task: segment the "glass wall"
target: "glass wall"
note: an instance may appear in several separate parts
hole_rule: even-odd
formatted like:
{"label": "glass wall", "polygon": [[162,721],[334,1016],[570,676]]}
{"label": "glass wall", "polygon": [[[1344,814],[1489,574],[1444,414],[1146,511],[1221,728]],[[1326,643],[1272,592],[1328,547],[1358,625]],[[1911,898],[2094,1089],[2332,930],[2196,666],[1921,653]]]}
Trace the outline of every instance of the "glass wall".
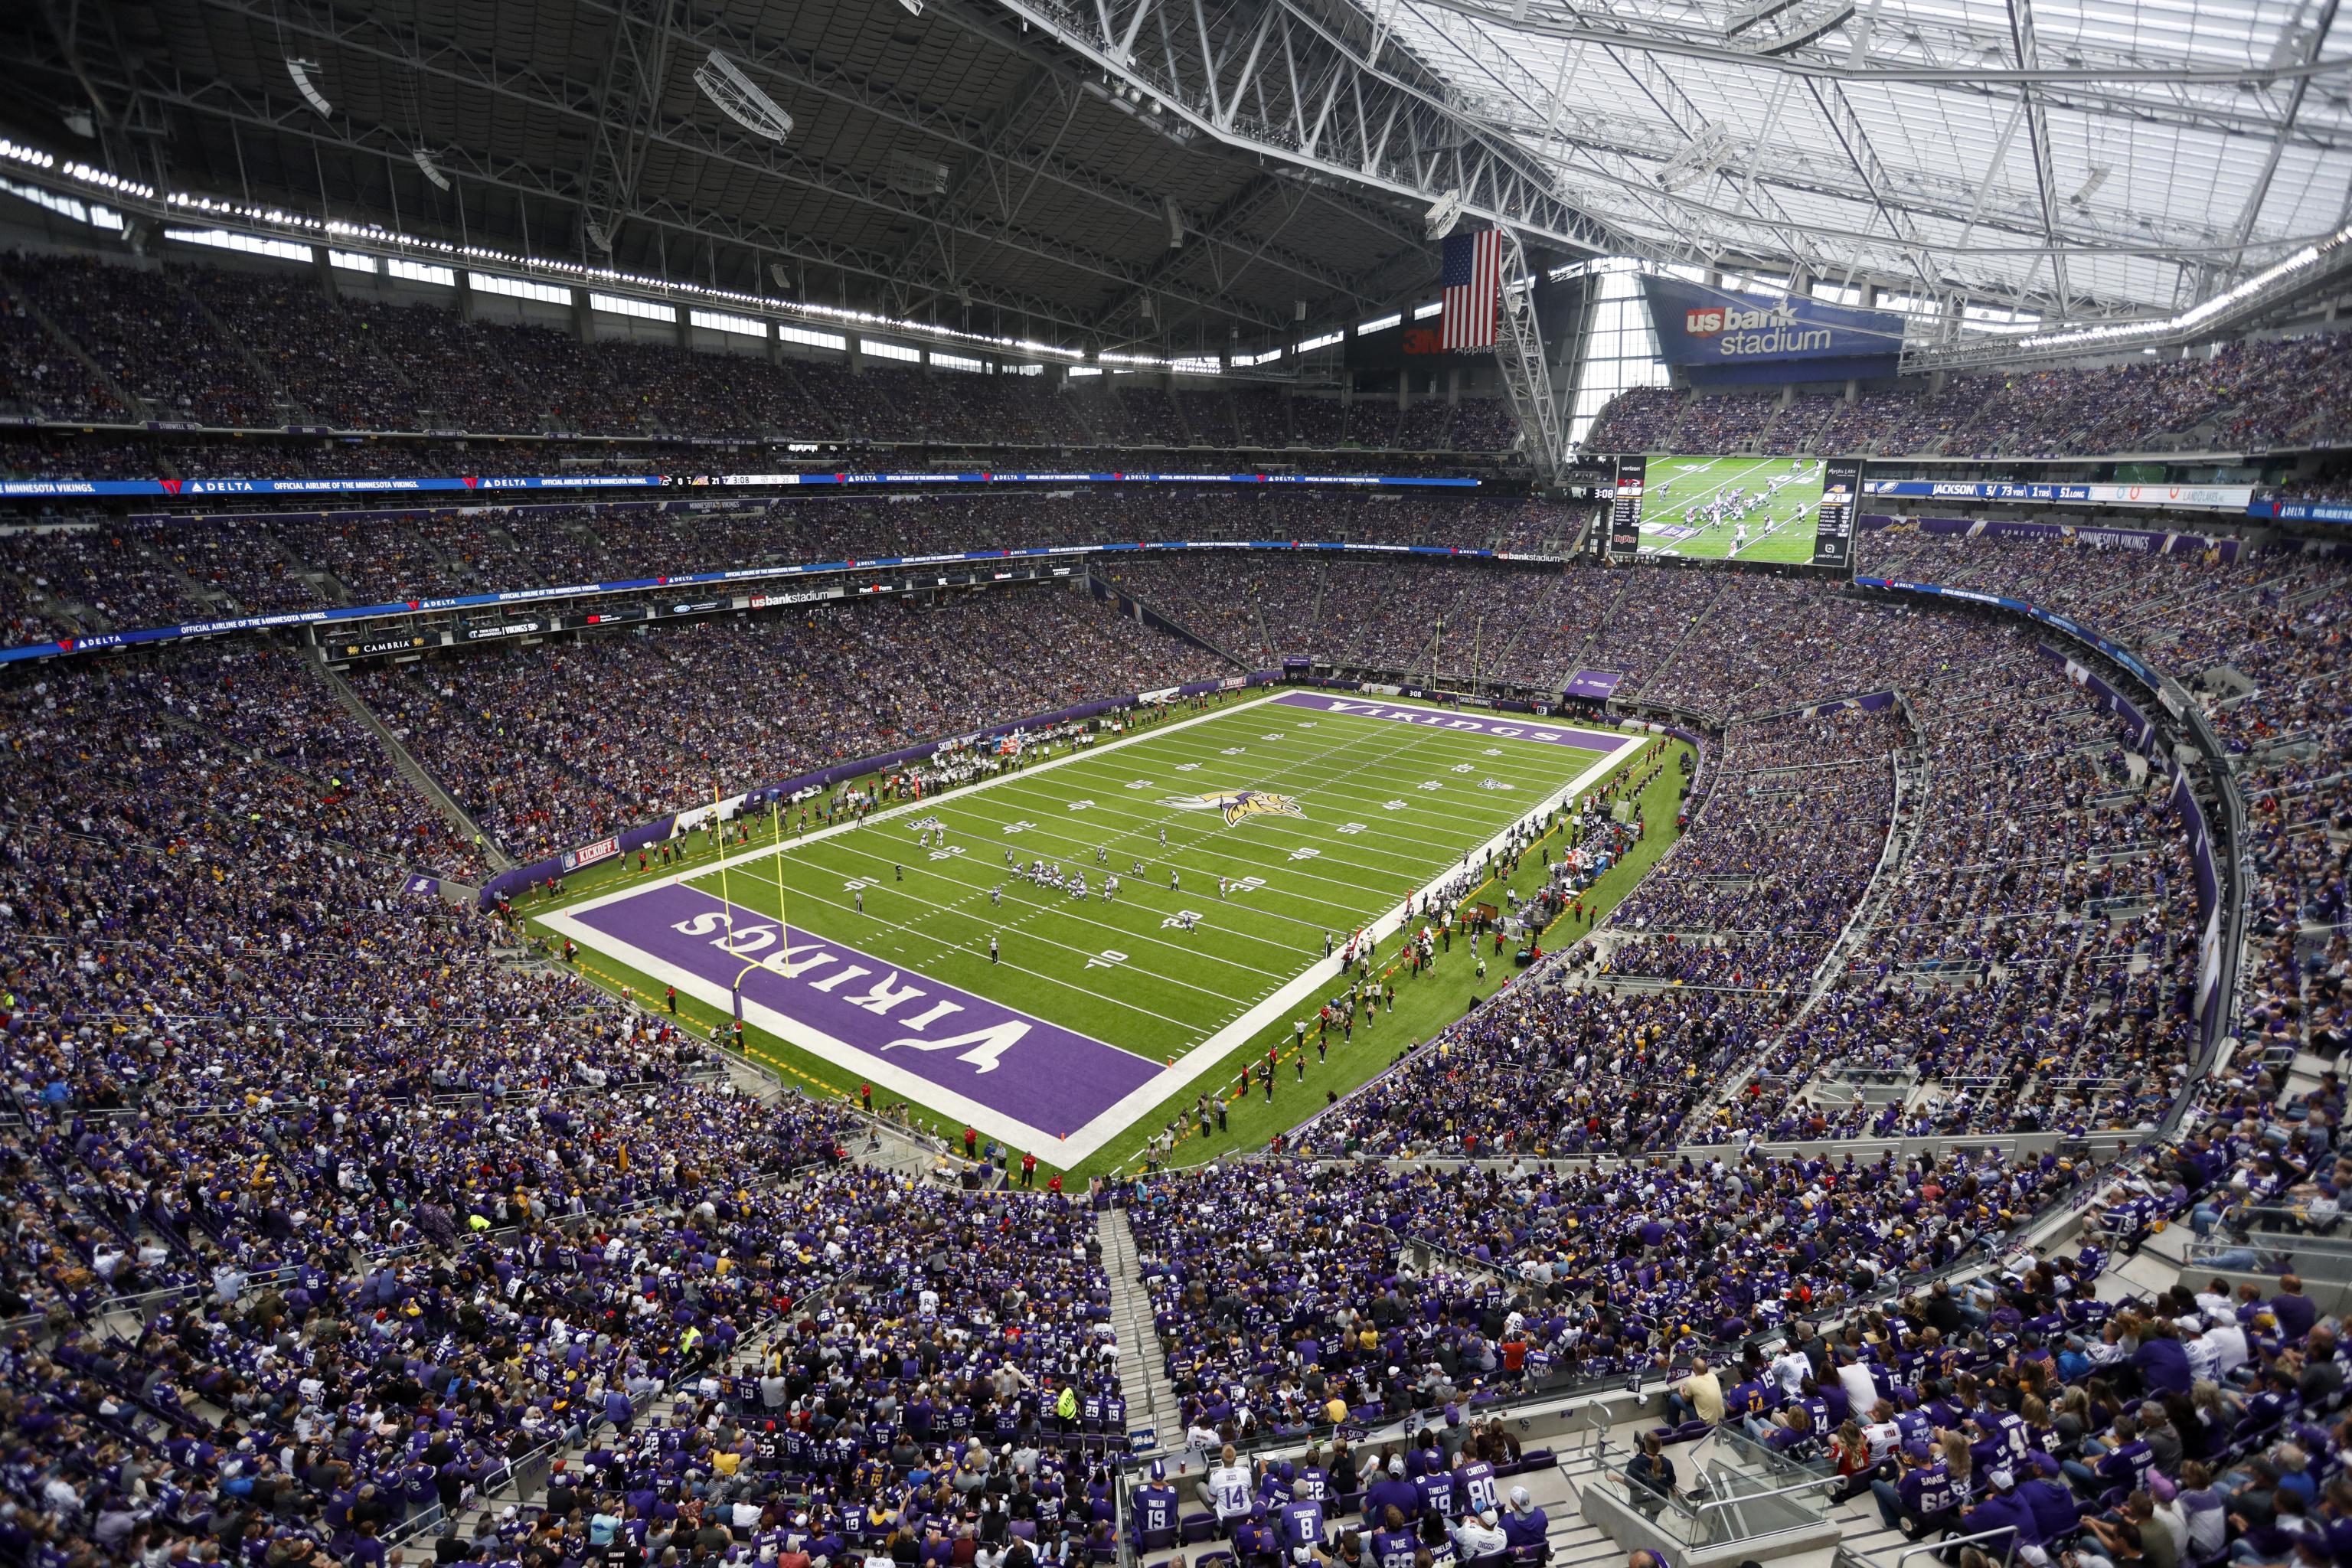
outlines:
{"label": "glass wall", "polygon": [[1585,266],[1594,300],[1577,369],[1566,434],[1571,449],[1580,447],[1600,411],[1620,392],[1635,387],[1666,384],[1667,370],[1660,360],[1647,307],[1638,283],[1637,264],[1629,260],[1601,259]]}

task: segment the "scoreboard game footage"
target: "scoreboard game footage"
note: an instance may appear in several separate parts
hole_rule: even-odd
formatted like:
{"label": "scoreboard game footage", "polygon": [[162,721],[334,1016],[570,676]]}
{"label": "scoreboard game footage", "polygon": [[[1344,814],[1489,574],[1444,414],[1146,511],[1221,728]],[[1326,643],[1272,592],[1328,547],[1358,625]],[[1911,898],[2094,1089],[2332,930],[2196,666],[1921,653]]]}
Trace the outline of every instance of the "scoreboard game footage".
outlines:
{"label": "scoreboard game footage", "polygon": [[1854,502],[1859,491],[1859,461],[1843,458],[1664,455],[1619,459],[1616,510],[1609,545],[1614,557],[1850,567]]}

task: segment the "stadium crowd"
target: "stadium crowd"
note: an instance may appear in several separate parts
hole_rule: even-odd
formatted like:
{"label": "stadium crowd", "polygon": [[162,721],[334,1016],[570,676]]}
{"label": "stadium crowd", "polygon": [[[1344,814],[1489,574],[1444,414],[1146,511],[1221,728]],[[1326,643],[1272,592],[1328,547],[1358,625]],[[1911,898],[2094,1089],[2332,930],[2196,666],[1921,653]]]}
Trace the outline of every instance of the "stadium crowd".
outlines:
{"label": "stadium crowd", "polygon": [[[969,355],[940,372],[872,358],[854,374],[845,362],[799,353],[774,361],[718,333],[699,351],[661,337],[603,336],[583,344],[558,315],[530,321],[457,310],[453,289],[419,289],[393,297],[345,278],[331,298],[309,267],[136,266],[21,251],[0,259],[9,323],[0,348],[0,398],[55,421],[162,419],[257,430],[325,426],[359,431],[971,444],[1082,449],[1350,447],[1415,452],[1503,452],[1518,438],[1509,410],[1499,403],[1295,395],[1281,387],[1211,385],[1171,394],[1160,376],[1121,371],[1088,377],[971,374]],[[305,473],[356,473],[350,446],[274,448]],[[254,477],[275,471],[269,446],[212,447],[215,471]],[[93,379],[71,348],[83,349],[99,373]],[[631,319],[613,317],[611,330],[635,330]]]}
{"label": "stadium crowd", "polygon": [[2235,343],[2173,358],[2088,368],[1953,373],[1936,391],[1872,391],[1849,401],[1811,395],[1790,401],[1739,393],[1709,394],[1652,386],[1623,391],[1601,409],[1581,446],[1587,453],[1789,452],[2042,458],[2121,453],[2284,447],[2339,426],[2352,411],[2352,348],[2340,333]]}
{"label": "stadium crowd", "polygon": [[[481,866],[289,650],[233,644],[14,671],[0,687],[0,929],[13,1226],[0,1265],[6,1308],[7,1547],[48,1561],[383,1562],[387,1539],[466,1513],[534,1454],[577,1451],[530,1512],[477,1512],[443,1561],[529,1563],[605,1548],[764,1560],[980,1544],[1108,1556],[1117,1529],[1076,1407],[1110,1431],[1118,1371],[1091,1214],[1056,1194],[977,1193],[855,1163],[842,1115],[792,1097],[749,1107],[692,1040],[568,976],[511,963],[498,921],[411,889],[416,869],[464,879]],[[1192,1422],[1322,1435],[1332,1405],[1430,1416],[1524,1385],[1655,1368],[1699,1420],[1724,1415],[1723,1386],[1675,1344],[1715,1350],[1780,1445],[1834,1461],[1905,1529],[2012,1527],[2035,1548],[2318,1565],[2340,1498],[2334,1332],[2292,1283],[2242,1303],[2189,1286],[2108,1317],[2084,1300],[2098,1257],[1863,1315],[1818,1342],[1808,1326],[1930,1270],[1988,1259],[2027,1215],[2087,1196],[2099,1173],[2068,1157],[1769,1149],[1861,1133],[2148,1128],[2185,1085],[2196,975],[2195,895],[2162,773],[2025,633],[1726,573],[1507,574],[1233,558],[1190,591],[1247,602],[1218,624],[1282,649],[1293,610],[1360,659],[1459,658],[1418,634],[1467,618],[1481,668],[1621,668],[1633,690],[1729,718],[1716,780],[1667,871],[1597,932],[1692,920],[1709,878],[1756,920],[1856,939],[1817,985],[1601,972],[1514,986],[1298,1132],[1290,1150],[1334,1161],[1249,1163],[1144,1181],[1129,1193],[1160,1341]],[[823,761],[1210,666],[1086,602],[1034,591],[924,611],[899,605],[475,657],[363,676],[359,686],[451,790],[531,846],[701,788],[700,758],[736,747]],[[2335,1081],[2284,1101],[2272,1062],[2344,1043],[2344,569],[2316,553],[2130,557],[2078,541],[1951,542],[1891,530],[1865,555],[2071,609],[2183,676],[2241,763],[2257,877],[2247,1068],[2211,1086],[2189,1139],[2101,1217],[2126,1237],[2173,1214],[2263,1251],[2256,1208],[2340,1191]],[[1810,1363],[1765,1386],[1741,1341],[1784,1327]],[[1867,683],[1901,710],[1774,719]],[[1894,1100],[1829,1094],[1850,1068],[1903,1086]],[[440,559],[533,560],[452,533]],[[1595,1165],[1563,1156],[1631,1148],[1690,1155]],[[1493,1465],[1494,1435],[1473,1429],[1455,1449]],[[1143,568],[1167,601],[1184,592],[1164,561]],[[1433,1272],[1402,1267],[1407,1244],[1442,1251]],[[167,1293],[127,1324],[110,1300]],[[1858,849],[1815,830],[1843,814]]]}
{"label": "stadium crowd", "polygon": [[1411,499],[1368,509],[1353,496],[1296,489],[1234,496],[1124,488],[1018,495],[948,490],[877,503],[863,497],[668,506],[654,503],[504,507],[52,522],[0,532],[0,609],[34,641],[37,625],[53,634],[173,624],[194,616],[402,602],[411,598],[634,580],[751,566],[795,565],[1002,549],[1009,539],[1025,546],[1121,543],[1138,540],[1310,539],[1493,547],[1558,541],[1566,524],[1558,508],[1523,500]]}
{"label": "stadium crowd", "polygon": [[404,744],[508,852],[523,860],[576,847],[656,816],[846,761],[1112,694],[1154,689],[1230,672],[1205,654],[1066,591],[1007,590],[929,607],[874,599],[777,616],[720,619],[506,650],[495,656],[372,668],[353,673],[353,685]]}

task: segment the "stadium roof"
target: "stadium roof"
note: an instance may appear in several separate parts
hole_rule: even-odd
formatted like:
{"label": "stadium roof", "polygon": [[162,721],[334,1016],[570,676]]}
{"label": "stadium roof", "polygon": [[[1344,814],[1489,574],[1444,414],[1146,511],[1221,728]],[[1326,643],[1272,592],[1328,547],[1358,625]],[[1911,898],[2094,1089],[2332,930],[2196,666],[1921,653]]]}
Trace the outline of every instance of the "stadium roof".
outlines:
{"label": "stadium roof", "polygon": [[1703,261],[1725,251],[1789,258],[1833,281],[1852,269],[1915,284],[1920,295],[1958,287],[2053,317],[2187,304],[2346,223],[2352,184],[2352,58],[2330,0],[1364,0],[1456,92],[1464,112],[1499,126],[1559,172],[1559,195],[1627,236],[1630,250]]}
{"label": "stadium roof", "polygon": [[[90,0],[15,10],[0,28],[21,73],[0,122],[39,142],[155,184],[461,242],[1056,342],[1230,353],[1429,299],[1437,266],[1422,215],[1443,194],[1459,192],[1469,220],[1511,224],[1539,264],[1602,253],[1947,296],[2054,323],[2171,311],[2206,298],[2345,222],[2352,179],[2352,60],[2326,0]],[[777,142],[698,82],[717,50],[793,128]]]}

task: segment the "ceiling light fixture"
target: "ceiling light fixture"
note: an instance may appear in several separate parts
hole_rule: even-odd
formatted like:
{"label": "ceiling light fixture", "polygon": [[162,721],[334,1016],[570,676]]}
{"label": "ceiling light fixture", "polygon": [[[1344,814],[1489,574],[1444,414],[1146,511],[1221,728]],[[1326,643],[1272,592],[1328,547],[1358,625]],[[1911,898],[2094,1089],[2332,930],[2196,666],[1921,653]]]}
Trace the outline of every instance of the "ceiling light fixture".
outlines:
{"label": "ceiling light fixture", "polygon": [[794,121],[723,53],[714,49],[694,74],[694,80],[710,101],[742,127],[767,140],[781,143],[793,131]]}
{"label": "ceiling light fixture", "polygon": [[320,117],[331,119],[333,110],[331,105],[312,79],[312,73],[320,70],[318,62],[288,56],[285,62],[290,77],[301,96]]}

